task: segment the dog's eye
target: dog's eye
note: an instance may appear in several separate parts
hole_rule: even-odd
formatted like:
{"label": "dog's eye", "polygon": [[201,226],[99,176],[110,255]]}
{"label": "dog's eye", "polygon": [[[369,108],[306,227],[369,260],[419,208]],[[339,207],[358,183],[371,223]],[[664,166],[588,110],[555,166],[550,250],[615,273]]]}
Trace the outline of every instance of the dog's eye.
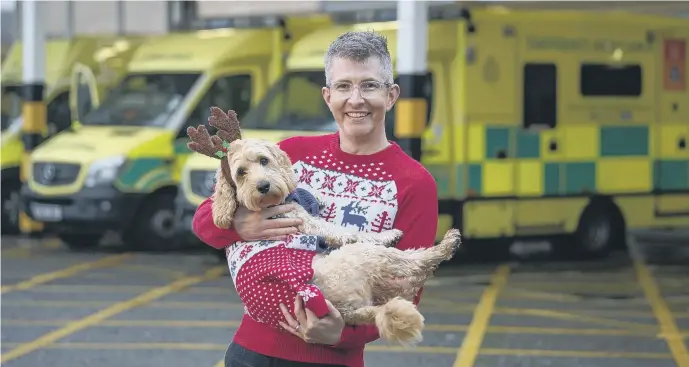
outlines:
{"label": "dog's eye", "polygon": [[262,157],[262,159],[261,157],[259,161],[260,163],[260,164],[264,166],[268,164],[268,159],[264,157]]}
{"label": "dog's eye", "polygon": [[239,168],[237,171],[237,176],[240,177],[245,175],[246,174],[246,170],[243,168]]}

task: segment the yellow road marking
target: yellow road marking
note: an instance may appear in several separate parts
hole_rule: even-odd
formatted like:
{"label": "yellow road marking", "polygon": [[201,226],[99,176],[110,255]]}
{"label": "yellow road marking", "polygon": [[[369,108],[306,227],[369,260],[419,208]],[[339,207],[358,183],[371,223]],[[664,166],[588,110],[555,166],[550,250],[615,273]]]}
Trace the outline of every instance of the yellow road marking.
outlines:
{"label": "yellow road marking", "polygon": [[501,298],[510,299],[533,299],[546,301],[565,302],[580,302],[583,298],[580,296],[570,294],[555,292],[549,292],[533,290],[507,288],[501,294]]}
{"label": "yellow road marking", "polygon": [[200,276],[192,276],[177,280],[165,286],[154,288],[148,291],[128,300],[116,303],[104,309],[78,320],[72,322],[59,329],[46,334],[30,342],[24,343],[13,349],[2,354],[0,363],[4,363],[10,360],[15,359],[52,343],[64,337],[72,334],[86,328],[97,324],[111,317],[128,310],[148,303],[164,296],[175,292],[179,290],[201,282],[217,278],[226,273],[226,266],[219,266],[213,268]]}
{"label": "yellow road marking", "polygon": [[668,359],[672,356],[668,353],[634,352],[608,351],[580,351],[558,350],[535,350],[513,349],[488,348],[480,350],[480,355],[510,356],[508,355],[518,356],[558,357],[591,358],[612,358],[645,359]]}
{"label": "yellow road marking", "polygon": [[568,320],[579,322],[597,324],[601,324],[616,327],[635,329],[647,329],[656,330],[658,326],[634,322],[622,321],[573,313],[571,312],[567,312],[550,310],[514,309],[507,309],[503,308],[500,314],[520,316],[532,316]]}
{"label": "yellow road marking", "polygon": [[510,282],[510,289],[521,290],[519,289],[546,291],[552,290],[557,291],[569,291],[585,290],[587,293],[592,292],[608,292],[616,294],[621,292],[640,291],[639,285],[634,283],[626,282],[611,282],[603,283],[581,282],[561,282],[539,281],[535,281],[531,282]]}
{"label": "yellow road marking", "polygon": [[[575,308],[569,309],[547,308],[533,308],[511,307],[496,307],[494,311],[497,314],[505,313],[508,314],[515,314],[521,312],[536,314],[543,312],[548,312],[557,311],[565,312],[575,315],[601,317],[621,317],[644,318],[653,318],[655,314],[651,311],[625,310],[597,309],[581,309]],[[674,318],[689,318],[689,313],[685,312],[674,312]]]}
{"label": "yellow road marking", "polygon": [[[491,333],[526,334],[584,335],[637,336],[654,338],[661,336],[652,330],[630,330],[575,328],[550,328],[515,326],[488,326],[486,332]],[[182,320],[181,320],[105,320],[97,325],[104,327],[158,327],[175,328],[179,327],[192,328],[234,328],[239,326],[239,321]],[[6,326],[60,326],[71,322],[67,320],[40,320],[18,319],[6,319],[1,322]],[[465,325],[441,324],[426,324],[425,331],[433,332],[465,332],[469,327]],[[689,332],[679,333],[679,337],[689,338]]]}
{"label": "yellow road marking", "polygon": [[[24,300],[9,300],[2,302],[4,306],[34,307],[45,308],[56,308],[87,307],[102,307],[112,305],[112,301],[60,301]],[[197,308],[212,309],[243,308],[243,304],[236,302],[221,302],[191,301],[187,302],[181,301],[166,301],[162,302],[151,302],[148,307],[159,308],[173,308],[192,309]]]}
{"label": "yellow road marking", "polygon": [[[178,327],[220,328],[239,327],[240,321],[201,320],[104,320],[97,325],[100,327],[169,327],[173,328]],[[6,326],[57,326],[64,325],[70,322],[69,320],[37,320],[15,319],[2,320],[2,324]]]}
{"label": "yellow road marking", "polygon": [[127,270],[131,270],[139,272],[149,273],[167,279],[180,279],[187,276],[186,272],[178,271],[161,266],[154,266],[149,264],[143,265],[135,265],[125,265],[119,268]]}
{"label": "yellow road marking", "polygon": [[69,277],[77,274],[81,272],[97,268],[112,266],[118,264],[132,256],[131,254],[121,254],[106,257],[92,262],[83,263],[60,270],[48,273],[37,275],[28,280],[20,282],[14,285],[2,286],[0,289],[0,293],[4,294],[5,293],[18,290],[25,290],[57,279]]}
{"label": "yellow road marking", "polygon": [[[82,284],[54,284],[56,285],[47,284],[33,289],[34,292],[55,293],[75,292],[94,293],[138,292],[150,289],[155,286],[129,285],[104,285]],[[212,286],[201,286],[199,287],[193,287],[185,290],[179,293],[206,294],[218,294],[223,295],[232,294],[235,292],[233,288]]]}
{"label": "yellow road marking", "polygon": [[[673,356],[669,353],[631,352],[613,351],[582,351],[560,350],[539,350],[484,348],[479,351],[479,355],[509,356],[569,357],[582,358],[608,358],[651,359],[669,359]],[[177,343],[173,342],[147,343],[111,343],[65,342],[52,344],[45,347],[47,349],[75,349],[98,350],[188,350],[223,351],[227,349],[227,345],[223,344],[199,343]],[[407,348],[395,346],[373,345],[367,345],[365,349],[368,352],[390,352],[413,353],[452,354],[456,354],[456,349],[448,347],[438,347],[420,346],[412,348]],[[7,345],[14,346],[14,344],[4,343]]]}
{"label": "yellow road marking", "polygon": [[457,352],[456,350],[457,355],[453,367],[473,367],[476,358],[482,343],[483,337],[489,324],[492,313],[500,291],[506,284],[510,269],[508,265],[500,265],[491,278],[490,284],[486,289],[477,306],[473,317],[461,346]]}
{"label": "yellow road marking", "polygon": [[219,361],[212,367],[224,367],[225,365],[225,360],[223,359]]}
{"label": "yellow road marking", "polygon": [[676,337],[680,332],[672,314],[664,300],[658,288],[648,267],[640,259],[634,259],[634,266],[637,273],[638,279],[651,306],[660,326],[662,335],[668,335],[665,338],[674,359],[678,367],[689,367],[689,352],[682,338]]}
{"label": "yellow road marking", "polygon": [[34,251],[52,249],[56,249],[60,247],[61,243],[58,239],[50,239],[48,240],[39,242],[38,244],[29,246],[23,245],[17,245],[10,248],[4,249],[1,250],[2,257],[11,258],[24,258],[30,256]]}

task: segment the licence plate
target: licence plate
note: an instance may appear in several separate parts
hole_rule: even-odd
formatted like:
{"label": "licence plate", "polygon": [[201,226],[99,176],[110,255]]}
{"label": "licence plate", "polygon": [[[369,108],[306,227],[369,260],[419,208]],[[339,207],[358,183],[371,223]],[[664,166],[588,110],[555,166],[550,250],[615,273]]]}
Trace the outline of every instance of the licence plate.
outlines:
{"label": "licence plate", "polygon": [[60,221],[62,220],[62,207],[58,205],[47,204],[31,203],[30,207],[34,218],[39,221],[51,222]]}

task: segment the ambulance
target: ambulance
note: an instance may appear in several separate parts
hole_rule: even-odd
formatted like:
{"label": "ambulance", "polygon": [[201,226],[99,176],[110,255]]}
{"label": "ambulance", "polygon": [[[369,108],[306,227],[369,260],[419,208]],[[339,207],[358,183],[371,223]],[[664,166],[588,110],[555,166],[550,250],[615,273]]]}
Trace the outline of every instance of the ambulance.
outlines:
{"label": "ambulance", "polygon": [[48,230],[57,235],[71,250],[97,247],[107,233],[116,233],[127,246],[146,248],[170,248],[174,238],[174,222],[175,200],[181,169],[191,152],[187,147],[186,127],[206,122],[210,106],[229,104],[242,116],[263,97],[270,84],[282,74],[283,54],[295,40],[311,30],[329,24],[328,17],[275,19],[272,24],[244,27],[238,23],[233,26],[170,34],[143,44],[135,53],[122,80],[97,107],[79,118],[78,128],[58,134],[34,152],[31,158],[31,176],[23,189],[25,210],[32,219],[43,222]]}
{"label": "ambulance", "polygon": [[[93,91],[102,96],[117,83],[133,53],[145,38],[137,36],[79,36],[68,39],[52,38],[45,41],[45,58],[46,62],[44,95],[47,111],[47,127],[43,137],[48,139],[61,131],[70,128],[73,120],[79,112],[84,113],[90,104],[74,105],[74,95],[69,92],[74,89],[84,93],[84,84],[89,83],[94,85]],[[19,195],[21,186],[19,169],[24,150],[24,146],[21,139],[22,119],[22,99],[21,94],[23,59],[21,41],[13,44],[2,67],[2,115],[0,119],[2,127],[2,163],[2,228],[3,234],[17,233],[20,213],[20,199]],[[98,103],[98,95],[88,99],[94,103]]]}
{"label": "ambulance", "polygon": [[[568,10],[512,10],[502,7],[457,7],[430,12],[428,51],[430,118],[423,137],[422,163],[437,181],[439,212],[438,240],[450,227],[460,228],[467,251],[497,255],[517,240],[548,240],[556,253],[587,258],[606,256],[613,249],[625,246],[627,231],[689,227],[689,104],[687,43],[689,39],[689,19],[618,12],[592,12]],[[394,63],[399,45],[396,19],[373,19],[366,23],[338,24],[308,35],[293,47],[284,77],[242,121],[243,129],[260,131],[266,138],[277,140],[296,134],[331,132],[334,128],[332,116],[322,99],[320,89],[324,85],[323,56],[330,42],[345,31],[373,29],[387,37]],[[209,158],[186,170],[184,180],[190,203],[196,204],[211,192],[211,171],[218,165]],[[389,137],[392,133],[393,116],[388,116]]]}

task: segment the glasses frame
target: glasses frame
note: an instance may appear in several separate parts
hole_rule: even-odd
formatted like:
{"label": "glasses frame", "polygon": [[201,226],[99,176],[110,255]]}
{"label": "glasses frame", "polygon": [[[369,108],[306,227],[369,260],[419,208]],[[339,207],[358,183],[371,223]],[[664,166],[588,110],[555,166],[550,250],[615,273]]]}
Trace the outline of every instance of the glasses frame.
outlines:
{"label": "glasses frame", "polygon": [[[342,82],[338,82],[326,84],[326,87],[335,95],[339,94],[338,99],[346,99],[350,98],[354,93],[354,89],[357,89],[360,97],[363,99],[371,99],[379,96],[371,96],[365,97],[362,91],[361,85],[365,83],[375,83],[382,87],[380,90],[388,89],[394,84],[375,80],[366,80],[359,83]],[[341,92],[334,89],[333,86],[339,84],[345,84],[349,85],[353,87],[347,96],[345,92]],[[379,92],[377,89],[374,93],[374,94]]]}

